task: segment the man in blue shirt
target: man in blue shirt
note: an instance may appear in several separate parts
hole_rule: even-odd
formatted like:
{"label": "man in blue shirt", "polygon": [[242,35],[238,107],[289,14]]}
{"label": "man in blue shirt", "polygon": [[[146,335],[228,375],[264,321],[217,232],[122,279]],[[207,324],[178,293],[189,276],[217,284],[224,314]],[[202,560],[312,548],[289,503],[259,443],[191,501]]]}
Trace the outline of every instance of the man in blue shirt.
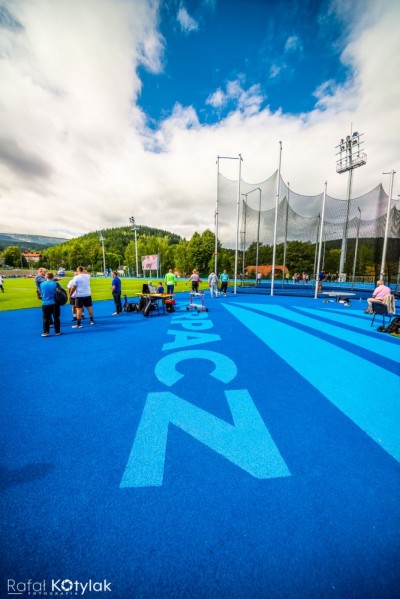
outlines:
{"label": "man in blue shirt", "polygon": [[40,285],[40,291],[42,302],[43,328],[42,338],[50,335],[50,324],[53,317],[54,320],[54,325],[55,335],[57,336],[61,335],[60,328],[60,306],[55,303],[55,292],[57,284],[54,280],[54,275],[50,272],[46,272],[45,279]]}
{"label": "man in blue shirt", "polygon": [[117,315],[122,314],[121,290],[121,281],[119,277],[118,276],[116,271],[111,272],[113,276],[112,285],[112,293],[116,309],[116,310],[113,314],[113,315]]}

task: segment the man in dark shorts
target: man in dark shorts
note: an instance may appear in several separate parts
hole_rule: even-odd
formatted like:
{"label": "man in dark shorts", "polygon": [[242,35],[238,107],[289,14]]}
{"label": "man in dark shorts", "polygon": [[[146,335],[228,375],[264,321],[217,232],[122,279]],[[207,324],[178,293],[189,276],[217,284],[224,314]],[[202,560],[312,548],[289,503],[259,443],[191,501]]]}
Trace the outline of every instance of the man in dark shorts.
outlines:
{"label": "man in dark shorts", "polygon": [[73,279],[70,292],[70,296],[75,295],[75,301],[77,321],[72,328],[82,328],[82,323],[81,323],[83,307],[87,308],[90,318],[90,325],[94,325],[92,302],[90,283],[90,274],[86,272],[83,266],[79,266],[77,269],[77,273]]}

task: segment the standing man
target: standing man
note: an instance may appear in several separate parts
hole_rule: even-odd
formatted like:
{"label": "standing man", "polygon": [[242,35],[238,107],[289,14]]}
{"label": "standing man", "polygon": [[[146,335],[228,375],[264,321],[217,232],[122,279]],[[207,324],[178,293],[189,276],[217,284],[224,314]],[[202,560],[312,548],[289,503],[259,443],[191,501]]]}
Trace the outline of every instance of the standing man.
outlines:
{"label": "standing man", "polygon": [[61,335],[60,328],[60,306],[55,303],[55,291],[58,284],[54,281],[54,277],[53,273],[49,272],[46,275],[45,279],[40,285],[40,290],[42,302],[43,328],[42,338],[50,335],[50,327],[51,319],[54,318],[54,325],[55,335],[57,336]]}
{"label": "standing man", "polygon": [[173,294],[174,292],[174,288],[176,281],[176,277],[171,267],[168,272],[165,276],[165,281],[167,288],[167,294]]}
{"label": "standing man", "polygon": [[116,309],[116,311],[111,315],[117,315],[122,314],[121,291],[121,281],[116,271],[111,272],[113,276],[112,283],[112,293]]}
{"label": "standing man", "polygon": [[40,284],[46,280],[46,269],[42,267],[40,269],[39,267],[37,274],[35,278],[35,282],[38,298],[38,299],[42,299],[41,295]]}
{"label": "standing man", "polygon": [[81,318],[82,320],[82,308],[84,307],[88,309],[90,320],[90,325],[94,325],[91,293],[90,282],[90,274],[86,272],[83,266],[79,266],[77,269],[77,273],[72,280],[72,285],[70,291],[70,297],[75,293],[75,300],[77,320],[72,328],[82,328]]}
{"label": "standing man", "polygon": [[0,288],[2,292],[3,293],[4,293],[3,278],[1,274],[0,277]]}
{"label": "standing man", "polygon": [[226,297],[228,284],[229,280],[229,275],[225,269],[221,275],[220,274],[221,288],[221,293],[225,294],[224,295],[224,297]]}

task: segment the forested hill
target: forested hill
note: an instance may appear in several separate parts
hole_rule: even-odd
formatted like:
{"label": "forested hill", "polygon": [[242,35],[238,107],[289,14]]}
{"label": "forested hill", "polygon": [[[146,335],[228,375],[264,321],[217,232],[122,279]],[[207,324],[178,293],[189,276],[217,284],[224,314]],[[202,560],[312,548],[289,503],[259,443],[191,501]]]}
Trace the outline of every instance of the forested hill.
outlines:
{"label": "forested hill", "polygon": [[5,248],[11,245],[19,247],[22,251],[37,250],[60,244],[66,241],[66,239],[62,238],[28,234],[8,233],[0,233],[0,249]]}
{"label": "forested hill", "polygon": [[[101,234],[103,237],[105,246],[107,251],[123,255],[128,245],[136,237],[130,226],[125,227],[120,227],[104,229],[100,231],[91,232],[76,238],[67,241],[63,243],[63,247],[77,243],[77,242],[84,245],[94,241],[99,241]],[[181,237],[173,233],[163,230],[146,226],[138,225],[136,233],[137,237],[146,238],[152,237],[165,238],[169,238],[169,245],[175,245],[182,241]]]}

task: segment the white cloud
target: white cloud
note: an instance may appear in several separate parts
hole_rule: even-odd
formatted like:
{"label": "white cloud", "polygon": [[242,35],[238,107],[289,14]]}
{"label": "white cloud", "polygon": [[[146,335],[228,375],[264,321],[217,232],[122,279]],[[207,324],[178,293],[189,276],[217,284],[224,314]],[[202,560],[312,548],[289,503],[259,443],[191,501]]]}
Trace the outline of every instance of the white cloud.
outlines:
{"label": "white cloud", "polygon": [[275,64],[274,64],[270,66],[269,77],[272,79],[276,77],[281,73],[282,67]]}
{"label": "white cloud", "polygon": [[297,36],[289,36],[285,44],[285,52],[300,51],[302,50],[302,43],[299,37]]}
{"label": "white cloud", "polygon": [[190,32],[198,30],[198,24],[189,14],[186,8],[181,4],[177,15],[177,19],[181,27],[184,32]]}
{"label": "white cloud", "polygon": [[[243,156],[242,177],[253,184],[269,178],[278,166],[279,139],[283,141],[282,174],[294,191],[305,194],[320,194],[327,179],[330,196],[346,197],[346,180],[335,172],[335,145],[352,127],[364,133],[368,164],[354,173],[353,195],[366,192],[383,180],[387,191],[389,180],[380,174],[393,168],[400,173],[399,155],[400,89],[396,75],[399,71],[400,41],[393,24],[399,19],[399,5],[389,0],[377,10],[373,1],[355,18],[342,58],[351,67],[352,79],[339,86],[330,81],[322,82],[316,92],[316,109],[297,117],[263,107],[264,100],[258,85],[246,88],[243,76],[218,89],[208,97],[208,104],[217,109],[227,105],[233,108],[227,117],[210,126],[200,124],[194,107],[177,105],[155,132],[146,127],[146,117],[136,103],[142,87],[137,68],[141,64],[156,73],[163,69],[164,41],[158,30],[158,4],[147,0],[87,0],[72,7],[70,0],[20,0],[6,3],[10,13],[23,30],[0,29],[0,181],[1,231],[50,235],[59,230],[86,232],[107,227],[126,225],[133,211],[137,224],[164,228],[189,237],[196,230],[212,229],[216,190],[216,155]],[[223,161],[220,172],[236,178],[237,162]],[[396,174],[394,194],[400,193],[399,178]]]}
{"label": "white cloud", "polygon": [[225,107],[231,102],[234,104],[234,109],[246,114],[248,116],[257,112],[258,112],[264,100],[259,84],[252,85],[247,91],[244,87],[244,76],[242,76],[237,79],[227,82],[225,92],[219,88],[207,98],[206,103],[217,109]]}

